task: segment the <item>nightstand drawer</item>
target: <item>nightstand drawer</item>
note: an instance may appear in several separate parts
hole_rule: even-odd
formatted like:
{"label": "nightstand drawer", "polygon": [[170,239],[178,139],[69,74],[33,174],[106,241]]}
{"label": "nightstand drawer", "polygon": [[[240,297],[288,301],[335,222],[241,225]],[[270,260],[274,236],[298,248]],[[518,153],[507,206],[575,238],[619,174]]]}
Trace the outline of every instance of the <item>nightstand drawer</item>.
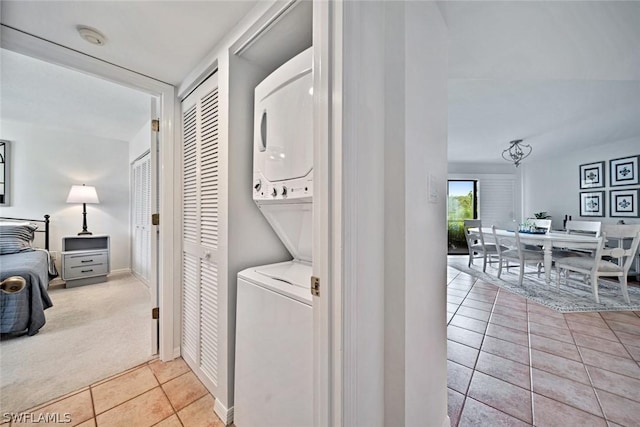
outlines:
{"label": "nightstand drawer", "polygon": [[80,266],[92,265],[97,264],[102,264],[106,265],[108,260],[107,253],[103,251],[89,252],[75,254],[64,254],[65,264],[65,268],[72,268]]}
{"label": "nightstand drawer", "polygon": [[105,275],[108,273],[108,267],[106,263],[101,264],[94,264],[80,265],[72,267],[65,264],[64,276],[66,280],[70,280],[76,278],[96,276]]}

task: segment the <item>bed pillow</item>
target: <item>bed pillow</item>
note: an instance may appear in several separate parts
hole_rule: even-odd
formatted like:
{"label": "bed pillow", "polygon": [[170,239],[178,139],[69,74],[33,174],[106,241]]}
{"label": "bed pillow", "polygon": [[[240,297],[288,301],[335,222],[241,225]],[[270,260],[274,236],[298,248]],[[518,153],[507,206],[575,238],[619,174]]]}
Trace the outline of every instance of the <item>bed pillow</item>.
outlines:
{"label": "bed pillow", "polygon": [[31,224],[18,224],[0,223],[0,255],[17,253],[26,250],[31,249],[31,245],[34,238],[34,233],[38,226]]}

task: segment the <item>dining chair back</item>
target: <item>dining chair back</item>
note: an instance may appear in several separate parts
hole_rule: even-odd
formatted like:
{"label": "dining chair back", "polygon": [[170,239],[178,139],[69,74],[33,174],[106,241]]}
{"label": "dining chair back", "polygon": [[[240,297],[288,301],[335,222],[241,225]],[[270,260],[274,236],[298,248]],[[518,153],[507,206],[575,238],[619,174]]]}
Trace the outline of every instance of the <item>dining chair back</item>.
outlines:
{"label": "dining chair back", "polygon": [[485,242],[485,237],[482,231],[482,225],[481,220],[464,220],[463,225],[465,235],[469,251],[469,256],[468,265],[470,268],[473,263],[473,259],[483,258],[483,272],[485,272],[487,263],[495,262],[491,258],[497,255],[496,245],[492,242]]}
{"label": "dining chair back", "polygon": [[[583,221],[571,220],[566,222],[565,231],[567,234],[586,235],[590,235],[595,237],[599,237],[601,233],[602,225],[601,221]],[[554,259],[570,256],[593,256],[594,252],[585,248],[582,246],[569,243],[566,243],[566,247],[562,248],[554,249],[553,254]]]}
{"label": "dining chair back", "polygon": [[601,232],[602,224],[600,221],[577,221],[571,220],[566,223],[565,229],[568,234],[581,234],[594,235],[595,237],[599,237]]}
{"label": "dining chair back", "polygon": [[[627,275],[640,242],[640,225],[607,225],[602,226],[602,232],[595,247],[586,248],[594,251],[594,257],[569,257],[556,259],[557,279],[557,285],[560,286],[561,271],[574,271],[584,274],[590,278],[592,290],[595,301],[599,303],[598,282],[598,277],[617,277],[620,284],[623,296],[626,302],[630,303],[627,285]],[[626,249],[618,247],[604,247],[607,236],[619,239],[632,239],[630,247]],[[618,260],[617,264],[612,260]]]}
{"label": "dining chair back", "polygon": [[552,220],[550,219],[549,219],[527,218],[526,222],[533,224],[536,229],[544,229],[547,234],[551,229],[552,224]]}
{"label": "dining chair back", "polygon": [[497,234],[495,226],[491,226],[496,244],[496,250],[498,254],[498,273],[497,277],[500,278],[501,276],[503,265],[507,268],[507,272],[510,267],[509,260],[518,261],[519,271],[519,285],[522,286],[525,272],[524,270],[526,263],[535,263],[537,266],[537,273],[539,278],[544,258],[542,251],[526,249],[520,241],[520,234],[518,230],[514,230],[513,235],[506,236]]}

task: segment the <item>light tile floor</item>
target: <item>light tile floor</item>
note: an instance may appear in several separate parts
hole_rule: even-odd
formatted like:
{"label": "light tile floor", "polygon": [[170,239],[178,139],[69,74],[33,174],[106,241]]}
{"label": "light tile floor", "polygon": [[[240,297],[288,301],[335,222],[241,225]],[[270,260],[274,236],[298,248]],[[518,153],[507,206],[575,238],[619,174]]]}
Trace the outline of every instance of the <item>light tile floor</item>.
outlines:
{"label": "light tile floor", "polygon": [[454,426],[640,426],[640,312],[560,313],[449,267],[447,316],[448,328],[448,389],[449,415]]}
{"label": "light tile floor", "polygon": [[[80,390],[24,412],[35,422],[12,422],[10,427],[21,426],[58,425],[88,427],[143,427],[147,426],[176,427],[221,427],[225,425],[213,411],[214,399],[181,358],[169,362],[151,361]],[[41,417],[50,414],[58,414],[60,422],[43,423]],[[65,419],[65,414],[69,414],[70,422]]]}

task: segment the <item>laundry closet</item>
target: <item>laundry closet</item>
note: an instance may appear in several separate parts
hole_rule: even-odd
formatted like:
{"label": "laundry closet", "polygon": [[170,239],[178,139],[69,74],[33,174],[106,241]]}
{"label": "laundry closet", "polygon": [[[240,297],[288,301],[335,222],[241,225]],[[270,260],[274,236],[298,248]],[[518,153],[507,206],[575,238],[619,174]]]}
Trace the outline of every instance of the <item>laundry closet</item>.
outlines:
{"label": "laundry closet", "polygon": [[[290,60],[312,47],[312,1],[275,3],[253,22],[244,24],[227,39],[227,43],[217,51],[204,78],[195,78],[194,85],[182,96],[181,123],[182,140],[180,145],[182,210],[181,251],[181,356],[216,399],[214,410],[227,425],[233,421],[236,354],[236,315],[238,272],[254,267],[290,261],[293,257],[290,245],[285,245],[254,201],[255,192],[254,161],[254,92],[257,85]],[[279,199],[287,198],[278,185]],[[310,266],[310,252],[304,261]],[[303,397],[311,403],[313,395]],[[252,427],[248,422],[237,427]],[[309,293],[308,288],[299,292]]]}

